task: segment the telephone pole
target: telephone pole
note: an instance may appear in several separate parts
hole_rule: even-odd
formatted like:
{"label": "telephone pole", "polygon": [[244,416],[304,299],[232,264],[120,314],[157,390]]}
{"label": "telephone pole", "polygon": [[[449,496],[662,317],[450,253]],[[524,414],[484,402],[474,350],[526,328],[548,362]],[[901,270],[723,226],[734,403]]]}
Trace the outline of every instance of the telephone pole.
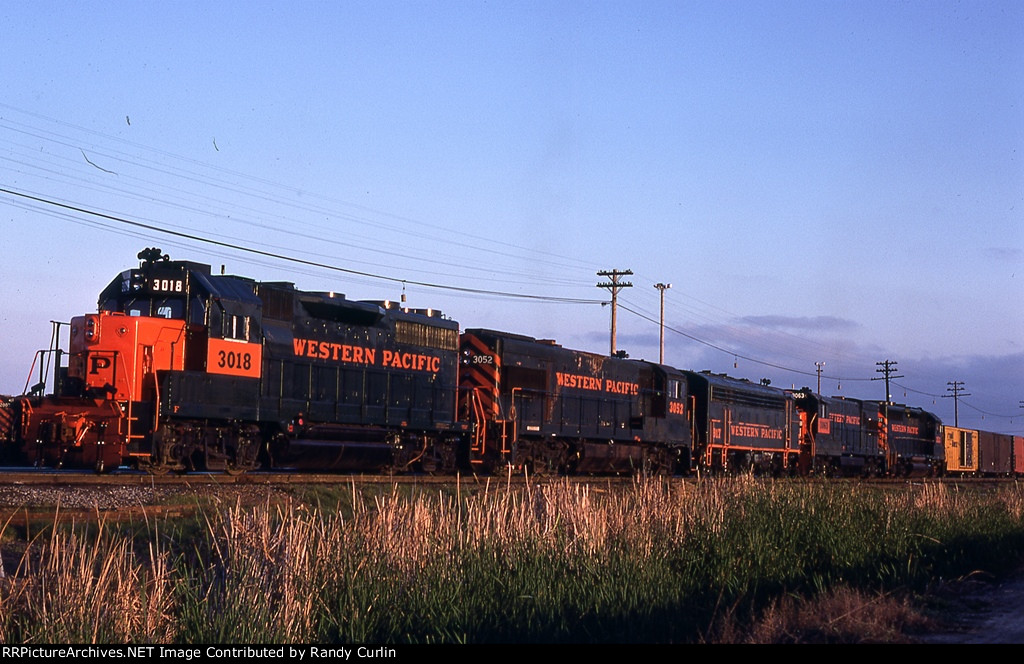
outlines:
{"label": "telephone pole", "polygon": [[[898,363],[894,361],[886,360],[882,362],[876,362],[876,366],[882,367],[876,370],[876,372],[884,374],[886,393],[886,404],[892,404],[890,389],[890,379],[901,378],[905,376],[899,375],[892,375],[896,371],[895,367]],[[873,378],[870,380],[880,380],[883,378]]]}
{"label": "telephone pole", "polygon": [[653,286],[660,291],[660,342],[659,363],[664,365],[664,304],[665,290],[671,288],[671,284],[658,283]]}
{"label": "telephone pole", "polygon": [[821,389],[821,376],[824,365],[825,367],[825,362],[815,362],[817,377],[817,393],[820,397]]}
{"label": "telephone pole", "polygon": [[970,396],[970,394],[962,392],[964,384],[962,381],[951,381],[946,383],[948,384],[947,391],[953,393],[949,395],[941,395],[945,398],[954,398],[954,426],[958,426],[958,400],[960,396]]}
{"label": "telephone pole", "polygon": [[614,356],[616,352],[617,295],[619,290],[626,287],[632,287],[633,284],[629,282],[620,282],[618,278],[634,274],[629,270],[621,271],[617,270],[603,271],[596,272],[598,276],[608,277],[609,281],[597,284],[597,287],[608,289],[611,293],[611,330],[610,355]]}

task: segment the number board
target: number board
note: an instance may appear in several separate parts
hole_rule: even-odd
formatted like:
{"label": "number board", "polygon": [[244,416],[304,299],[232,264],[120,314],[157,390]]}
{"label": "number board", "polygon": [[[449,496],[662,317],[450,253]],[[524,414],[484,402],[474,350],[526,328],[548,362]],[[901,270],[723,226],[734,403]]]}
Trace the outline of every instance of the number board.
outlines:
{"label": "number board", "polygon": [[262,344],[223,339],[211,338],[208,343],[207,364],[207,372],[209,373],[258,378],[261,376],[262,354]]}
{"label": "number board", "polygon": [[146,290],[154,294],[183,295],[187,289],[187,273],[179,270],[171,271],[165,271],[161,272],[155,272],[146,277],[145,282]]}
{"label": "number board", "polygon": [[184,279],[171,279],[153,278],[148,281],[148,290],[154,293],[175,293],[180,294],[185,291],[184,283]]}

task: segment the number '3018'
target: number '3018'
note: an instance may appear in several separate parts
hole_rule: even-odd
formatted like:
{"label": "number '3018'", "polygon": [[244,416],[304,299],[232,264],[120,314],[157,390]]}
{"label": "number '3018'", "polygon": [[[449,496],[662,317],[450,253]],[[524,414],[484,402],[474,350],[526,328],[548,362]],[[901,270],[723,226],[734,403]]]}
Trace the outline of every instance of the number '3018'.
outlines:
{"label": "number '3018'", "polygon": [[250,353],[246,352],[239,352],[220,350],[218,353],[218,367],[223,368],[248,370],[252,368],[252,358]]}

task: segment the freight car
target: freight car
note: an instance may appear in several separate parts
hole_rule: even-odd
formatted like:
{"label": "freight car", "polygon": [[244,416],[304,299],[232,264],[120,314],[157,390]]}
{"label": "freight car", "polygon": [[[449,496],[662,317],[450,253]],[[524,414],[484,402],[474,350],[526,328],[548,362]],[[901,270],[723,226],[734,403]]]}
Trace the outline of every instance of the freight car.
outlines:
{"label": "freight car", "polygon": [[1024,476],[1024,437],[954,426],[943,426],[946,455],[946,470],[950,475],[994,477]]}
{"label": "freight car", "polygon": [[472,422],[472,462],[483,465],[508,464],[537,472],[577,473],[642,472],[671,473],[688,470],[691,440],[687,411],[686,378],[682,371],[663,365],[566,349],[551,341],[485,329],[469,329],[461,336],[460,418]]}
{"label": "freight car", "polygon": [[1013,436],[980,430],[977,432],[979,465],[978,470],[979,474],[987,476],[1010,476],[1014,474],[1014,451]]}
{"label": "freight car", "polygon": [[943,426],[944,447],[946,463],[946,474],[953,476],[970,476],[977,475],[979,471],[978,440],[978,430],[963,428],[955,426]]}
{"label": "freight car", "polygon": [[987,476],[1018,476],[1024,473],[1024,436],[956,426],[943,426],[946,451],[946,470],[951,474]]}

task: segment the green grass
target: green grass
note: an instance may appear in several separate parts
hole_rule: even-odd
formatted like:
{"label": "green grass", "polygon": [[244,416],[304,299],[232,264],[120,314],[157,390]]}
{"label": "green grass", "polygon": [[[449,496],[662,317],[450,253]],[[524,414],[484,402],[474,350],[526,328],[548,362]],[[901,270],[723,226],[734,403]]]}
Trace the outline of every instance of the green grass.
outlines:
{"label": "green grass", "polygon": [[[0,641],[98,643],[689,643],[791,638],[797,632],[835,640],[840,618],[829,618],[827,637],[821,625],[805,625],[807,616],[833,605],[844,620],[876,610],[884,597],[893,606],[937,580],[983,569],[999,574],[1019,563],[1024,537],[1024,497],[1015,483],[987,493],[965,492],[945,484],[910,485],[887,491],[854,483],[764,482],[741,478],[703,481],[651,480],[616,489],[569,484],[453,490],[401,489],[361,492],[352,484],[334,494],[308,495],[287,505],[225,508],[204,513],[198,522],[149,524],[142,528],[56,528],[28,543],[18,574],[0,581]],[[900,609],[879,620],[908,620]],[[788,626],[769,631],[784,615]]]}

